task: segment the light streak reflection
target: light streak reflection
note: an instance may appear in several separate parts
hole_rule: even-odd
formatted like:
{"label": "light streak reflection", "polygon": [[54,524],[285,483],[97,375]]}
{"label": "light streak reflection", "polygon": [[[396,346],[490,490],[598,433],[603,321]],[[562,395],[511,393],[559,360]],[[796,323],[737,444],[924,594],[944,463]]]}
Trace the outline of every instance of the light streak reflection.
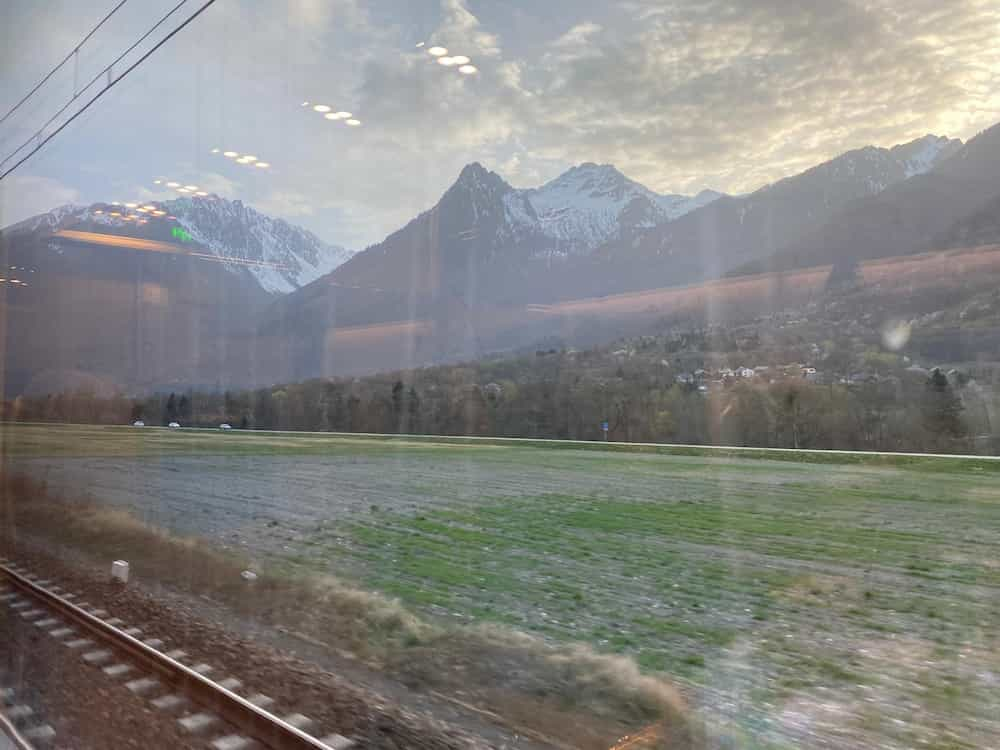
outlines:
{"label": "light streak reflection", "polygon": [[231,256],[220,256],[195,251],[173,243],[121,235],[106,234],[75,230],[58,230],[51,235],[54,237],[91,244],[145,251],[185,255],[207,261],[253,267],[263,267],[279,269],[287,269],[288,265]]}

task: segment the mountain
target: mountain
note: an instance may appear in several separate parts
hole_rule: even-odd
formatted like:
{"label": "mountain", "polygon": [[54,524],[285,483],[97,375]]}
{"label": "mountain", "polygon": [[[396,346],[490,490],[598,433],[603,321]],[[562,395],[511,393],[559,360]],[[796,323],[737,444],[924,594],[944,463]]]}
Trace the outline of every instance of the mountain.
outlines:
{"label": "mountain", "polygon": [[890,154],[903,166],[906,178],[926,173],[959,151],[963,145],[961,140],[928,134],[907,144],[898,145],[890,149]]}
{"label": "mountain", "polygon": [[706,190],[693,197],[678,195],[661,195],[628,178],[611,165],[599,165],[588,162],[572,168],[541,187],[522,191],[534,210],[541,232],[555,241],[560,249],[555,252],[571,255],[590,252],[608,241],[633,237],[639,231],[666,223],[721,197],[720,193]]}
{"label": "mountain", "polygon": [[[733,271],[823,264],[927,248],[952,229],[964,237],[989,220],[959,225],[998,193],[1000,130],[993,129],[966,144],[932,135],[888,149],[871,147],[855,150],[747,195],[660,196],[607,165],[581,164],[538,188],[518,189],[477,162],[467,165],[437,203],[380,242],[356,254],[328,246],[309,233],[241,204],[216,198],[185,198],[128,209],[108,204],[63,207],[2,231],[0,242],[11,266],[26,273],[29,283],[3,287],[8,301],[8,389],[44,387],[39,383],[67,382],[68,373],[95,373],[113,387],[147,389],[186,384],[245,385],[478,357],[487,352],[518,348],[546,338],[604,340],[620,323],[587,315],[588,304],[564,304],[557,315],[548,306],[575,300],[694,283]],[[656,306],[648,303],[641,314],[656,315]]]}
{"label": "mountain", "polygon": [[541,268],[565,252],[560,238],[547,234],[526,192],[512,187],[499,176],[476,163],[465,166],[454,184],[446,191],[437,204],[379,243],[357,254],[328,277],[337,287],[358,289],[384,295],[401,294],[418,306],[452,297],[464,298],[469,305],[515,303],[526,298],[525,283],[530,285],[532,267]]}
{"label": "mountain", "polygon": [[231,201],[215,196],[189,197],[143,204],[164,212],[162,216],[105,203],[82,206],[66,205],[3,229],[4,236],[12,238],[35,232],[52,232],[68,229],[98,232],[127,232],[129,236],[153,239],[170,239],[174,227],[185,231],[184,240],[217,257],[238,259],[224,267],[233,274],[251,276],[267,294],[288,293],[329,272],[351,257],[352,251],[325,243],[309,231],[263,214],[239,200]]}
{"label": "mountain", "polygon": [[104,203],[87,206],[63,206],[0,231],[0,249],[8,267],[2,290],[6,318],[5,385],[8,392],[45,392],[77,387],[128,392],[195,385],[251,385],[268,379],[269,373],[261,368],[256,324],[275,297],[310,281],[336,266],[349,253],[325,244],[309,232],[264,215],[238,201],[198,197],[143,204],[134,208]]}
{"label": "mountain", "polygon": [[378,244],[352,257],[329,277],[340,288],[379,290],[378,294],[404,294],[410,304],[434,304],[448,298],[460,298],[468,306],[518,304],[600,291],[600,278],[590,273],[593,266],[602,264],[592,257],[596,250],[613,242],[630,244],[637,236],[720,198],[721,194],[706,190],[694,197],[658,194],[627,178],[611,165],[581,164],[538,188],[517,189],[477,162],[467,165],[436,205]]}
{"label": "mountain", "polygon": [[961,148],[961,141],[930,135],[889,149],[870,146],[848,152],[801,173],[739,197],[724,197],[645,233],[631,245],[611,244],[601,251],[618,262],[607,281],[617,291],[683,283],[720,276],[733,269],[770,256],[826,222],[851,202],[880,194],[891,186],[905,183],[941,163]]}
{"label": "mountain", "polygon": [[876,195],[895,184],[911,181],[961,147],[955,140],[930,136],[890,149],[869,147],[851,152],[745,196],[734,197],[709,193],[691,198],[657,195],[607,165],[583,164],[536,189],[517,189],[478,163],[468,164],[436,205],[378,243],[352,257],[332,273],[275,302],[262,322],[259,334],[284,343],[272,367],[288,362],[287,379],[362,370],[365,366],[389,369],[448,359],[474,358],[488,351],[522,346],[545,336],[561,335],[555,318],[536,308],[564,301],[697,282],[769,255],[822,224],[854,200]]}
{"label": "mountain", "polygon": [[941,247],[994,242],[996,237],[988,229],[991,202],[1000,198],[1000,125],[996,125],[971,139],[945,159],[938,159],[931,168],[864,200],[852,201],[821,224],[778,250],[764,262],[743,270],[786,269],[835,263],[843,265],[868,259],[923,252]]}
{"label": "mountain", "polygon": [[873,195],[935,166],[962,146],[958,141],[932,135],[889,149],[866,146],[745,196],[733,197],[705,191],[694,197],[660,195],[631,180],[609,165],[581,164],[538,188],[517,189],[478,163],[467,165],[437,205],[379,243],[351,258],[329,277],[339,289],[353,288],[352,303],[342,293],[335,308],[340,319],[358,323],[403,318],[448,300],[470,307],[539,303],[685,283],[715,277],[751,261],[768,257],[828,219],[853,200]]}

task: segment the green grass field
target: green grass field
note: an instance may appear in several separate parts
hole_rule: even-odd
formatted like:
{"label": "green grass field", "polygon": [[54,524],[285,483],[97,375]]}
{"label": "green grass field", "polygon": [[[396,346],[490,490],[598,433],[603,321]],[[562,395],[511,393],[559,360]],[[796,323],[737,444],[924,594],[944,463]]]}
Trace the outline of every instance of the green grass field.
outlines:
{"label": "green grass field", "polygon": [[[393,596],[427,616],[454,623],[500,623],[557,641],[577,641],[634,658],[646,671],[665,673],[687,688],[707,717],[762,745],[796,747],[983,748],[1000,738],[1000,658],[996,635],[1000,612],[1000,463],[986,460],[713,452],[709,449],[606,450],[540,443],[388,440],[326,436],[16,425],[4,427],[4,449],[9,461],[126,458],[192,473],[190,504],[198,507],[198,468],[210,465],[222,472],[248,458],[288,477],[293,508],[297,493],[313,493],[300,518],[281,527],[285,545],[273,548],[271,562],[292,574],[301,570],[331,572]],[[248,520],[239,532],[253,544],[276,532]],[[310,488],[297,480],[308,466]]]}

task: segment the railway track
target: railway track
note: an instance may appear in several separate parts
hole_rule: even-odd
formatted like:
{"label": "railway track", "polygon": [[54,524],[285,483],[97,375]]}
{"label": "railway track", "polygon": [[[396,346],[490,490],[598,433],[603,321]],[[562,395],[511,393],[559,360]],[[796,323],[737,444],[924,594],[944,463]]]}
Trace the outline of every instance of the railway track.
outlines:
{"label": "railway track", "polygon": [[[273,750],[344,750],[357,746],[354,741],[335,733],[319,738],[305,730],[314,722],[299,713],[280,717],[268,710],[271,699],[261,694],[245,697],[236,692],[242,683],[233,677],[217,682],[205,675],[212,669],[206,663],[190,666],[180,661],[187,655],[179,649],[163,652],[161,639],[141,639],[141,631],[80,600],[79,596],[37,576],[16,564],[0,559],[0,605],[60,641],[67,648],[80,653],[83,662],[102,671],[107,679],[127,679],[125,686],[134,693],[149,699],[152,706],[164,712],[184,711],[176,720],[185,732],[206,737],[207,746],[215,750],[240,750],[263,747]],[[6,736],[17,750],[27,750],[52,740],[53,730],[48,725],[30,726],[31,707],[15,703],[13,689],[0,687],[0,749]],[[236,730],[220,734],[218,728],[224,722]]]}

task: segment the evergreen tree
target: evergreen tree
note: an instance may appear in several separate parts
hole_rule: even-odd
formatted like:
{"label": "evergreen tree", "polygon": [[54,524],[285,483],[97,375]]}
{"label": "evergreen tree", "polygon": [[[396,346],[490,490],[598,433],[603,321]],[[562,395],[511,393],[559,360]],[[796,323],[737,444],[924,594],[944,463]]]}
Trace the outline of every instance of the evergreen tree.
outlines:
{"label": "evergreen tree", "polygon": [[936,367],[930,374],[926,382],[922,412],[924,427],[936,438],[953,439],[965,436],[965,426],[962,420],[963,405],[961,400],[954,392],[945,374]]}

